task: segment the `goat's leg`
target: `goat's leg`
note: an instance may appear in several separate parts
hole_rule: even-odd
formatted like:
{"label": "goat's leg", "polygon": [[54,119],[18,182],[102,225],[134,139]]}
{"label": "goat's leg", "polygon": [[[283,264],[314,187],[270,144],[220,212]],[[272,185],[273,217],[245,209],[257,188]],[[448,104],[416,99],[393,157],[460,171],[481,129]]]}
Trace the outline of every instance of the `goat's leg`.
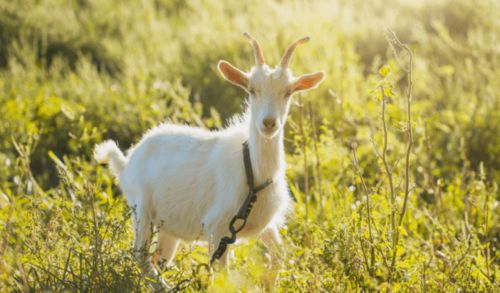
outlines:
{"label": "goat's leg", "polygon": [[280,256],[280,248],[282,241],[277,227],[271,227],[264,231],[261,236],[261,240],[268,251],[270,256],[270,274],[268,274],[264,282],[268,290],[272,290],[277,281],[280,268],[280,262],[279,264]]}
{"label": "goat's leg", "polygon": [[151,245],[153,226],[150,215],[142,206],[136,206],[133,214],[134,216],[134,244],[133,249],[136,260],[144,275],[149,278],[152,279],[150,283],[157,291],[165,288],[165,284],[152,264],[149,254],[149,249]]}
{"label": "goat's leg", "polygon": [[176,238],[167,233],[163,232],[160,230],[158,238],[158,244],[156,249],[153,255],[152,260],[153,264],[157,264],[158,260],[164,261],[168,265],[171,261],[174,256],[177,249],[180,240]]}
{"label": "goat's leg", "polygon": [[277,228],[278,227],[272,227],[267,229],[262,233],[261,238],[262,242],[269,252],[271,256],[271,263],[274,268],[278,265],[279,257],[279,249],[281,245],[282,242],[281,237]]}
{"label": "goat's leg", "polygon": [[149,256],[149,249],[151,244],[152,232],[153,228],[152,224],[151,219],[142,207],[136,207],[136,209],[134,212],[134,244],[133,249],[136,260],[140,266],[144,273],[147,273],[153,269],[153,268],[148,260]]}
{"label": "goat's leg", "polygon": [[282,242],[281,237],[279,233],[278,228],[273,226],[267,229],[262,233],[261,238],[265,245],[268,246],[276,245],[276,249]]}

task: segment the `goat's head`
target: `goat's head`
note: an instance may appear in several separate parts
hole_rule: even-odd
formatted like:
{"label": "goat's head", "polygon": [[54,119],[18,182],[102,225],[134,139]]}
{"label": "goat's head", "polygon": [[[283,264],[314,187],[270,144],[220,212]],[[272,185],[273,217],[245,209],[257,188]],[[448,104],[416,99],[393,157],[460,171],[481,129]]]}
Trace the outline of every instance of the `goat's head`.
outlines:
{"label": "goat's head", "polygon": [[256,127],[261,135],[267,138],[272,138],[282,129],[286,121],[290,104],[290,98],[294,93],[311,89],[316,88],[324,78],[324,73],[320,72],[294,77],[288,67],[292,54],[297,46],[308,41],[310,37],[305,37],[296,41],[290,45],[283,56],[279,65],[274,68],[270,68],[265,62],[259,43],[247,33],[243,34],[249,39],[253,47],[256,65],[247,73],[242,71],[224,60],[219,61],[218,68],[224,78],[233,84],[239,86],[248,92],[250,105],[252,127]]}

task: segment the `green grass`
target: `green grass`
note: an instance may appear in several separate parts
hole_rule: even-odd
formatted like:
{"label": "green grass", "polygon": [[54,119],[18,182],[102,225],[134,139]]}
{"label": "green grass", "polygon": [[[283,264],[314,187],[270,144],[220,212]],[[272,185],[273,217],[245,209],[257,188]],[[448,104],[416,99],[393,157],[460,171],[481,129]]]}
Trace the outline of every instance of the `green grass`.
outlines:
{"label": "green grass", "polygon": [[[0,2],[0,291],[142,291],[148,289],[131,255],[132,229],[126,202],[108,171],[91,160],[93,146],[107,137],[118,141],[123,149],[131,146],[150,127],[165,120],[213,129],[223,126],[227,118],[241,110],[244,99],[242,91],[224,82],[215,69],[218,59],[226,59],[241,68],[249,68],[253,61],[251,49],[241,32],[249,31],[262,43],[267,60],[274,64],[290,41],[307,34],[313,40],[298,49],[291,66],[296,75],[324,69],[328,77],[318,90],[296,98],[286,130],[287,174],[291,188],[298,200],[282,234],[284,241],[275,291],[297,292],[378,291],[498,291],[500,275],[498,253],[500,233],[499,193],[500,167],[500,50],[500,7],[496,1],[441,0],[437,1],[329,1],[258,1],[254,3],[208,0],[204,1],[30,0]],[[172,266],[160,266],[163,276],[173,288],[195,291],[268,291],[273,281],[264,246],[254,240],[236,246],[230,274],[209,272],[204,265],[208,262],[206,245],[182,244]],[[384,27],[391,29],[413,51],[411,121],[407,117],[408,53],[386,39]],[[413,145],[407,162],[408,127],[413,129]],[[406,197],[407,209],[401,217]]]}

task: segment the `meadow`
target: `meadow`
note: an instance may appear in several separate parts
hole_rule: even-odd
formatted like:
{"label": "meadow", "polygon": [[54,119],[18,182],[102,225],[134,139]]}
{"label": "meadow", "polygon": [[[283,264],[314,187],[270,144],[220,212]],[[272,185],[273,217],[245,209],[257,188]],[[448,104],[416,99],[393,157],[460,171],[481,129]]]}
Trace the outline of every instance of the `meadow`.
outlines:
{"label": "meadow", "polygon": [[500,4],[497,0],[371,1],[366,0],[298,1],[160,0],[0,0],[0,292],[125,292],[150,290],[131,254],[133,234],[128,207],[110,172],[92,159],[94,145],[106,139],[115,139],[123,150],[135,144],[146,130],[165,120],[214,130],[225,126],[230,117],[244,110],[245,92],[223,81],[216,69],[217,60],[225,59],[245,70],[253,65],[252,49],[241,33],[248,31],[260,41],[270,64],[276,63],[289,42],[308,34],[312,41],[298,48],[290,67],[296,75],[323,69],[328,77],[317,90],[295,96],[285,134],[289,186],[297,200],[281,234],[284,239],[276,281],[268,266],[269,253],[260,242],[252,240],[235,245],[230,273],[209,271],[205,245],[182,243],[172,265],[158,267],[173,292],[259,292],[263,291],[288,292],[498,292],[500,288],[500,204]]}

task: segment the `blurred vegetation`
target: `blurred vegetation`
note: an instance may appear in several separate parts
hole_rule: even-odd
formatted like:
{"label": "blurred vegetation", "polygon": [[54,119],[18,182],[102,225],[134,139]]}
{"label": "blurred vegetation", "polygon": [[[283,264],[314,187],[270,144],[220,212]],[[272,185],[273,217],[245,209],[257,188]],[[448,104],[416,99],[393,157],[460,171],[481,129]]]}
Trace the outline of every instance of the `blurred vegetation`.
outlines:
{"label": "blurred vegetation", "polygon": [[[275,63],[291,40],[309,34],[313,41],[298,49],[291,66],[296,75],[324,69],[328,77],[318,90],[296,98],[287,129],[286,141],[289,183],[298,200],[284,235],[282,266],[276,285],[277,291],[471,291],[498,291],[500,274],[498,254],[500,231],[499,195],[500,165],[500,6],[496,0],[378,1],[297,1],[143,0],[70,0],[0,0],[0,253],[0,291],[142,291],[146,286],[129,252],[133,235],[125,202],[109,173],[91,159],[93,146],[107,137],[118,141],[123,149],[138,141],[144,131],[163,120],[213,129],[222,127],[228,117],[243,110],[244,94],[218,77],[216,62],[223,58],[247,70],[253,63],[251,48],[241,34],[248,30],[261,41],[268,63]],[[254,240],[237,246],[231,274],[211,274],[204,269],[206,247],[189,244],[182,245],[173,266],[161,268],[168,284],[192,291],[261,291],[271,286],[263,246]],[[391,213],[400,208],[404,197],[404,168],[407,139],[406,100],[408,55],[392,47],[384,35],[384,27],[393,30],[413,51],[413,148],[410,159],[410,196],[404,220],[399,228],[400,241],[394,248],[390,221]],[[388,101],[384,115],[388,128],[387,159],[394,177],[396,205],[392,205],[387,171],[378,155],[384,142],[381,102]],[[382,83],[387,90],[382,97],[378,89]],[[391,255],[395,252],[396,265],[391,267]],[[353,147],[357,157],[358,165],[353,158]]]}

